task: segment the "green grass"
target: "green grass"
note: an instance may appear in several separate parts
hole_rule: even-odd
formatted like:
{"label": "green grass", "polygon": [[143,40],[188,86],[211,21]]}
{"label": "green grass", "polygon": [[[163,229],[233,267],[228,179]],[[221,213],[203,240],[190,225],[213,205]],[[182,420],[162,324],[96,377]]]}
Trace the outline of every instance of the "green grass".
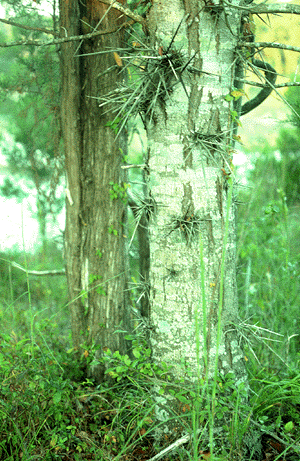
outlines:
{"label": "green grass", "polygon": [[[128,383],[119,385],[104,384],[96,388],[87,379],[77,384],[74,380],[78,376],[74,375],[73,356],[60,348],[50,350],[41,343],[36,342],[33,352],[30,340],[17,338],[13,334],[1,336],[1,387],[0,460],[7,460],[42,459],[46,460],[61,459],[65,460],[94,459],[107,459],[111,456],[115,456],[121,451],[126,440],[135,441],[145,434],[151,422],[147,402],[147,395]],[[147,440],[142,442],[147,446]]]}
{"label": "green grass", "polygon": [[255,349],[260,365],[269,369],[270,373],[283,369],[298,369],[300,355],[300,337],[298,333],[300,326],[299,306],[300,302],[300,263],[299,252],[300,234],[299,219],[295,212],[295,205],[287,206],[283,191],[279,189],[274,191],[274,198],[264,202],[264,186],[266,190],[270,185],[261,183],[260,189],[254,187],[241,194],[242,203],[239,207],[238,246],[238,281],[240,314],[242,319],[246,319],[247,323],[251,323],[282,335],[276,338],[270,333],[269,346],[277,353],[275,354],[257,337]]}

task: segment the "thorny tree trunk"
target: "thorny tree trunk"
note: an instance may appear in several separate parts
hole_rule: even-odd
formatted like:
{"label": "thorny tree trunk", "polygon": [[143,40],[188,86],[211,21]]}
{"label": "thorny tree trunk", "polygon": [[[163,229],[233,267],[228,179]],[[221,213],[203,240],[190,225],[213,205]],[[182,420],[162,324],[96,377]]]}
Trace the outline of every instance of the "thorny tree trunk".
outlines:
{"label": "thorny tree trunk", "polygon": [[[151,43],[153,47],[166,63],[166,72],[162,86],[168,93],[156,106],[147,130],[149,145],[149,167],[148,186],[156,209],[149,224],[150,240],[151,343],[154,362],[174,365],[174,371],[177,376],[186,376],[192,382],[207,374],[212,375],[217,353],[217,335],[218,311],[220,303],[221,263],[225,230],[228,183],[226,175],[230,170],[232,151],[232,104],[224,99],[233,88],[235,49],[238,38],[240,19],[238,11],[228,7],[212,8],[197,0],[173,0],[171,9],[168,0],[154,1],[148,19]],[[233,203],[229,212],[229,229],[227,242],[221,318],[222,334],[218,354],[218,369],[222,373],[234,372],[236,383],[247,381],[242,355],[232,325],[237,321],[236,256],[235,212]],[[157,419],[163,421],[173,413],[168,411],[175,403],[171,396],[159,396]],[[204,246],[205,293],[201,293],[201,265],[199,251],[199,240],[200,236]],[[203,302],[204,297],[206,301],[206,326]],[[199,347],[200,364],[197,359],[197,343]],[[196,331],[196,316],[200,324]]]}
{"label": "thorny tree trunk", "polygon": [[[116,141],[114,131],[105,124],[113,120],[114,116],[99,108],[96,98],[114,89],[120,77],[112,52],[96,54],[97,52],[122,46],[123,36],[122,21],[118,12],[95,0],[60,0],[60,29],[62,37],[74,36],[96,30],[103,30],[104,34],[88,40],[64,42],[61,49],[62,83],[62,104],[61,108],[67,182],[65,246],[66,268],[71,312],[73,345],[79,352],[94,345],[101,347],[98,352],[99,358],[107,348],[125,353],[125,343],[123,335],[114,333],[122,323],[122,330],[127,329],[126,297],[126,269],[125,232],[126,204],[124,198],[124,174],[121,169],[123,158],[121,136]],[[104,379],[104,366],[98,365],[89,371],[98,382]],[[116,184],[117,198],[112,197],[110,191],[113,187],[111,183]]]}

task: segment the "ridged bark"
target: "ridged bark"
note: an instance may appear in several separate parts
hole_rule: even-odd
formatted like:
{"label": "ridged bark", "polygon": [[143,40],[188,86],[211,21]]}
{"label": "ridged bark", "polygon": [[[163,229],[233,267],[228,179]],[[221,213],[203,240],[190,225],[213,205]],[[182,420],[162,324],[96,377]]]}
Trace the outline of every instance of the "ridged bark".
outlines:
{"label": "ridged bark", "polygon": [[[122,330],[127,328],[126,296],[127,276],[125,223],[126,219],[126,200],[122,200],[121,193],[117,198],[113,198],[110,192],[113,183],[123,188],[126,180],[122,169],[124,140],[121,135],[116,141],[114,131],[105,124],[114,120],[114,115],[101,109],[96,98],[113,90],[120,79],[120,72],[113,55],[113,49],[123,45],[123,31],[108,33],[120,29],[124,20],[114,8],[107,12],[107,6],[97,1],[60,0],[60,29],[62,37],[69,37],[98,30],[106,33],[85,41],[71,41],[62,44],[61,51],[62,86],[62,101],[61,108],[67,185],[65,246],[66,268],[71,311],[73,346],[81,353],[93,345],[99,346],[98,357],[107,348],[125,353],[125,343],[123,334],[113,334],[122,325]],[[98,381],[104,380],[104,366],[96,366],[89,372]],[[109,51],[104,54],[90,54],[105,50]]]}

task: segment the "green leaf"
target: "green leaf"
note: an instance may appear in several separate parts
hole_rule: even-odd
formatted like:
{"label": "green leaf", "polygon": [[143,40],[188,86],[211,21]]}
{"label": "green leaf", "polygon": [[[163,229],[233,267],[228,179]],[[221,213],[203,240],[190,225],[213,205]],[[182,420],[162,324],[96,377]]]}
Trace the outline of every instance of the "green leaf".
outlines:
{"label": "green leaf", "polygon": [[284,426],[284,431],[287,433],[292,432],[294,428],[294,423],[291,421],[287,422]]}
{"label": "green leaf", "polygon": [[132,351],[133,355],[137,358],[140,358],[141,356],[141,352],[140,354],[139,348],[134,348]]}
{"label": "green leaf", "polygon": [[53,402],[54,404],[58,404],[61,401],[62,393],[63,392],[59,391],[55,393],[53,397]]}

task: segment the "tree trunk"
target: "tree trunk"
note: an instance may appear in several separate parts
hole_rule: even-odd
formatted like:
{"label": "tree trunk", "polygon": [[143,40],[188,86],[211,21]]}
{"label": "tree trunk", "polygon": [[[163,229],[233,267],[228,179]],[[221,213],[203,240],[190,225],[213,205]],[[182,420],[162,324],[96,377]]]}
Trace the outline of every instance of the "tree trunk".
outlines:
{"label": "tree trunk", "polygon": [[[60,0],[60,28],[62,37],[74,36],[96,30],[102,30],[104,34],[88,40],[62,43],[61,54],[62,82],[62,103],[61,108],[67,183],[65,247],[66,267],[71,312],[73,345],[76,350],[81,352],[94,346],[98,348],[97,355],[99,359],[107,348],[125,353],[124,334],[114,332],[119,329],[127,330],[129,321],[127,311],[126,295],[127,277],[126,230],[124,226],[126,219],[126,176],[121,167],[124,151],[124,133],[117,139],[114,131],[106,124],[113,121],[114,115],[109,110],[100,108],[96,98],[113,90],[120,79],[119,69],[114,59],[113,50],[123,45],[122,20],[118,12],[97,1]],[[105,367],[100,363],[92,366],[90,373],[98,382],[104,379]]]}
{"label": "tree trunk", "polygon": [[[216,365],[221,374],[233,372],[237,383],[247,381],[242,355],[239,349],[233,325],[237,320],[236,258],[235,254],[236,238],[234,203],[230,205],[227,223],[226,218],[231,168],[233,121],[231,116],[232,102],[224,100],[233,87],[235,53],[240,23],[240,11],[209,2],[210,7],[197,0],[173,0],[171,9],[168,0],[154,0],[148,19],[152,49],[157,50],[157,59],[152,59],[147,69],[157,88],[160,84],[161,92],[156,94],[157,103],[147,122],[147,131],[149,144],[148,184],[155,210],[149,223],[150,243],[150,255],[151,346],[154,362],[173,366],[174,377],[183,377],[190,382],[196,382],[202,377],[214,375]],[[177,404],[171,395],[158,396],[157,419],[164,422],[173,412],[169,410]],[[223,250],[226,249],[224,278],[221,272]],[[203,258],[201,263],[199,239],[203,246]],[[228,222],[228,235],[226,244],[226,227]]]}

